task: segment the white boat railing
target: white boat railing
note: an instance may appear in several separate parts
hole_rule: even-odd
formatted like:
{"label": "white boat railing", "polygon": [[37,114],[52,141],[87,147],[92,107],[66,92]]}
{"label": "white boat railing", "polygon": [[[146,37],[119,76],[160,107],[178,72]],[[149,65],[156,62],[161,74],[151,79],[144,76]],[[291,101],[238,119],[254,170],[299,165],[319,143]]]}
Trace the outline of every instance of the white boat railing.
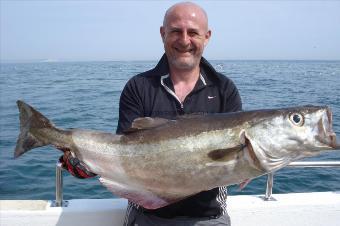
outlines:
{"label": "white boat railing", "polygon": [[[340,161],[303,161],[299,162],[292,162],[286,167],[303,168],[325,168],[336,167],[340,167]],[[274,180],[274,173],[272,172],[273,173],[268,173],[267,175],[266,192],[264,198],[265,201],[275,201],[275,198],[272,197],[272,192]]]}
{"label": "white boat railing", "polygon": [[[56,167],[56,198],[54,202],[53,200],[51,207],[67,207],[68,203],[68,201],[63,200],[63,169],[61,163],[57,162]],[[287,167],[302,168],[318,168],[335,167],[339,167],[340,169],[340,161],[305,161],[301,162],[294,162],[290,163]],[[274,174],[273,172],[268,174],[267,179],[266,187],[266,191],[265,195],[263,199],[266,201],[275,201],[275,199],[272,195],[273,184],[274,180]]]}

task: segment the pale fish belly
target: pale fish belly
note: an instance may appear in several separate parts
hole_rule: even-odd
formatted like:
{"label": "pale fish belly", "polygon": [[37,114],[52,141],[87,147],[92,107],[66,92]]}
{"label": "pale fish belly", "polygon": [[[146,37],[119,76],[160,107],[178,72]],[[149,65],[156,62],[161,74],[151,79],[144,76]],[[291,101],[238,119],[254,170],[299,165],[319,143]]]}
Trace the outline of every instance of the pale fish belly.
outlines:
{"label": "pale fish belly", "polygon": [[[159,142],[140,145],[131,145],[123,147],[127,154],[121,157],[121,164],[131,180],[149,189],[160,192],[168,191],[172,193],[190,193],[210,189],[214,187],[239,182],[241,177],[247,179],[254,174],[255,170],[247,151],[248,150],[230,151],[230,157],[226,158],[226,161],[215,161],[208,156],[211,151],[233,148],[240,145],[239,137],[239,133],[233,133],[230,128],[224,130],[204,132],[195,136],[186,136],[173,139],[164,140]],[[260,174],[256,171],[256,175]]]}
{"label": "pale fish belly", "polygon": [[222,161],[215,161],[208,156],[211,151],[232,148],[239,145],[239,141],[238,135],[229,130],[204,132],[195,136],[180,137],[176,139],[169,139],[153,143],[131,144],[119,144],[119,136],[113,135],[105,135],[97,133],[85,131],[78,131],[73,134],[73,140],[78,150],[76,156],[82,160],[88,167],[92,171],[101,176],[100,181],[110,190],[117,195],[127,198],[138,204],[152,208],[157,208],[179,200],[204,190],[208,190],[218,186],[239,183],[246,179],[260,175],[253,167],[248,152],[246,148],[235,151],[230,151],[230,156]]}

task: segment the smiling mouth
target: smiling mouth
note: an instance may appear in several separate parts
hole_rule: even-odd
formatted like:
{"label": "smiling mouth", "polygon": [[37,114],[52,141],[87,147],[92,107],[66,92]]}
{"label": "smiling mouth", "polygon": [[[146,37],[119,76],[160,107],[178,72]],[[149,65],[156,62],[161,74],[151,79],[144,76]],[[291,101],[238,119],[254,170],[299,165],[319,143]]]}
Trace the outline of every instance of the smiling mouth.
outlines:
{"label": "smiling mouth", "polygon": [[184,47],[180,48],[182,47],[174,47],[175,50],[179,53],[191,53],[195,50],[194,49],[190,47],[188,49],[188,46]]}
{"label": "smiling mouth", "polygon": [[192,50],[182,50],[176,49],[177,52],[181,54],[191,54],[192,52]]}

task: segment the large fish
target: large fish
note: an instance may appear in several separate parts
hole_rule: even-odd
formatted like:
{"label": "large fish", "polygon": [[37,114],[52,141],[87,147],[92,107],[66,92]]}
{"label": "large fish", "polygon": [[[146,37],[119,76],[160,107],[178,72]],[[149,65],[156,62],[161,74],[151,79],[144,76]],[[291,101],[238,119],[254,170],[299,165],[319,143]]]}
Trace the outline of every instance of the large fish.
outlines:
{"label": "large fish", "polygon": [[268,110],[260,110],[244,112],[186,116],[173,120],[157,118],[139,118],[134,121],[131,128],[123,135],[80,129],[64,130],[56,128],[47,118],[30,106],[21,101],[17,101],[20,113],[20,132],[14,156],[18,157],[30,149],[47,145],[70,149],[73,155],[80,159],[90,171],[99,175],[99,180],[111,191],[115,194],[150,209],[162,207],[202,191],[225,185],[237,184],[249,179],[280,169],[293,161],[303,157],[316,155],[322,151],[337,149],[336,136],[332,129],[332,115],[329,107],[306,106],[302,107]]}

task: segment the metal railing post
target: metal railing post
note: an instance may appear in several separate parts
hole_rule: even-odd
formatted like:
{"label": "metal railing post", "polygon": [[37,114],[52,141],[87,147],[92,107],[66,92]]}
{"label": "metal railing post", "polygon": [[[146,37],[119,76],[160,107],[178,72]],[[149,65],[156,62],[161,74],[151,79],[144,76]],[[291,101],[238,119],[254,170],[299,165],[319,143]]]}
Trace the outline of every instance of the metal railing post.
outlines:
{"label": "metal railing post", "polygon": [[56,181],[55,179],[56,186],[55,197],[55,201],[52,202],[52,207],[66,207],[68,204],[68,202],[63,200],[63,171],[62,164],[59,162],[57,162],[56,167]]}
{"label": "metal railing post", "polygon": [[62,167],[61,163],[57,162],[56,167],[56,196],[55,203],[56,207],[58,207],[62,206],[63,198],[63,178]]}
{"label": "metal railing post", "polygon": [[275,200],[272,196],[273,183],[274,177],[274,173],[269,173],[267,176],[267,180],[266,191],[265,195],[264,200],[268,201]]}

